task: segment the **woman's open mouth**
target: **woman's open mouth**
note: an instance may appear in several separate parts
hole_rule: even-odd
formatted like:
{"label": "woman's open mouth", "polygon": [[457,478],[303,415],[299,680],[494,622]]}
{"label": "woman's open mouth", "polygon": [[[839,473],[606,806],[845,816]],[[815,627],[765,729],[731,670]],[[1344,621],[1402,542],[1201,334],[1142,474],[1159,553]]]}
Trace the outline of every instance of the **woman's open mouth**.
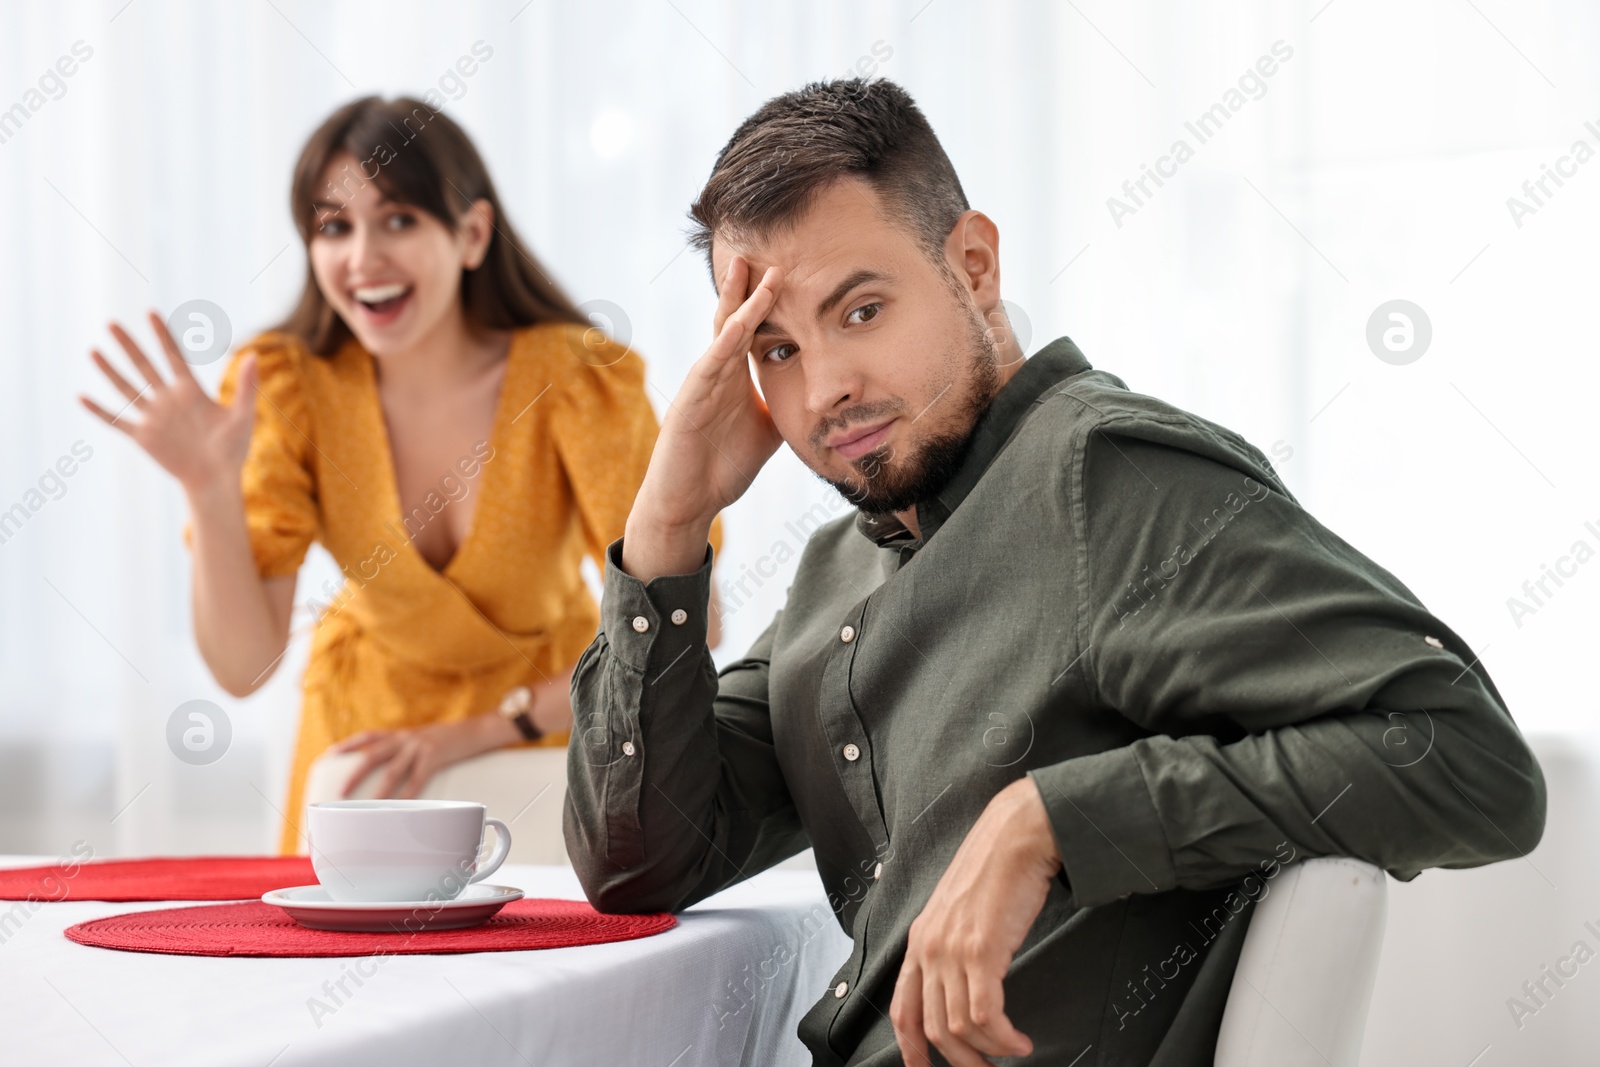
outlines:
{"label": "woman's open mouth", "polygon": [[365,317],[374,324],[381,325],[393,321],[405,307],[413,292],[412,286],[400,283],[393,283],[388,285],[364,287],[352,291],[356,301],[365,313]]}

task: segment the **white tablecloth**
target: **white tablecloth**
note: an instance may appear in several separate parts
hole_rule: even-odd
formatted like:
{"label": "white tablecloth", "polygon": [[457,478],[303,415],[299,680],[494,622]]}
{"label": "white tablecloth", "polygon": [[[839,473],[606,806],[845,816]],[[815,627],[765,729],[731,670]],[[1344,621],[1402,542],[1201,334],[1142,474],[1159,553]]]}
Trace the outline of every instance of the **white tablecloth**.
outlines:
{"label": "white tablecloth", "polygon": [[[393,1065],[643,1065],[652,1066],[808,1064],[809,1058],[794,1033],[797,1022],[850,952],[813,871],[771,870],[687,910],[674,930],[641,940],[575,948],[470,954],[332,958],[212,958],[125,952],[82,946],[63,937],[65,927],[97,917],[184,903],[49,902],[31,913],[0,900],[0,1064],[160,1067],[275,1067]],[[531,897],[584,898],[571,869],[506,865],[489,881],[521,887]],[[55,857],[0,856],[0,867],[54,863]],[[357,963],[373,977],[345,981],[348,998],[331,987]]]}

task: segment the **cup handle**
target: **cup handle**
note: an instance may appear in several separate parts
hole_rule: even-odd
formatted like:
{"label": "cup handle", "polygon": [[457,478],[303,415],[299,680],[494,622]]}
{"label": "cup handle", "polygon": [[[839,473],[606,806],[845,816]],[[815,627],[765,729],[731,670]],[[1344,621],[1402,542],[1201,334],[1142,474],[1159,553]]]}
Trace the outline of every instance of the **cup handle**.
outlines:
{"label": "cup handle", "polygon": [[508,825],[497,818],[490,817],[485,820],[486,826],[493,826],[496,830],[496,844],[487,862],[468,880],[469,884],[478,882],[492,874],[500,867],[508,856],[511,845],[511,836]]}

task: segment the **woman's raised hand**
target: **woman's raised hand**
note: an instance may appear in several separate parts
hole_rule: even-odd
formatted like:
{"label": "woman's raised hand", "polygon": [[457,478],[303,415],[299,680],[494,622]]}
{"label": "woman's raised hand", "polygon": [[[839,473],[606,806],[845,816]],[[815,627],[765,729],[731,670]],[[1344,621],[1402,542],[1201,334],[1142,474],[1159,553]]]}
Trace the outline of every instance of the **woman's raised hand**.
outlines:
{"label": "woman's raised hand", "polygon": [[[97,350],[90,350],[93,361],[128,402],[120,415],[113,415],[87,396],[79,395],[80,403],[103,421],[128,435],[191,493],[238,477],[248,452],[254,413],[257,376],[254,355],[246,357],[240,369],[235,400],[227,408],[212,400],[198,382],[162,319],[152,310],[148,319],[162,346],[173,377],[165,381],[131,336],[117,323],[111,322],[109,329],[147,384],[137,389]],[[141,417],[136,421],[130,418],[132,408]]]}
{"label": "woman's raised hand", "polygon": [[624,545],[624,569],[645,581],[658,574],[681,573],[698,568],[711,518],[745,493],[756,474],[783,441],[752,379],[746,360],[757,328],[773,308],[782,273],[775,267],[769,268],[754,289],[750,289],[750,267],[742,256],[733,256],[725,273],[713,324],[714,342],[690,369],[682,387],[667,409],[647,473],[636,499]]}

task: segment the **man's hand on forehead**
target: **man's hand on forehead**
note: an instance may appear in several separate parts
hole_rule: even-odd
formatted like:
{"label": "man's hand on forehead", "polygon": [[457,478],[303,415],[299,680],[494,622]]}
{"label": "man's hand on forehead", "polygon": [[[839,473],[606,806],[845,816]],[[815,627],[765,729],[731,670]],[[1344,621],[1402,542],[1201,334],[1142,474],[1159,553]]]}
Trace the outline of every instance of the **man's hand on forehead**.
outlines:
{"label": "man's hand on forehead", "polygon": [[731,276],[736,273],[734,266],[736,260],[742,260],[744,269],[742,278],[734,278],[733,284],[738,290],[734,297],[741,302],[749,298],[759,286],[768,269],[777,265],[761,263],[759,256],[747,247],[730,244],[724,247],[724,254],[713,257],[716,276],[715,288],[719,299],[729,295],[726,291]]}
{"label": "man's hand on forehead", "polygon": [[[771,265],[760,271],[741,253],[734,252],[722,272],[718,303],[713,320],[713,345],[708,357],[729,342],[739,347],[738,355],[746,354],[754,340],[757,329],[766,319],[776,304],[784,276],[780,268]],[[741,327],[746,335],[741,339],[723,336],[729,323]]]}
{"label": "man's hand on forehead", "polygon": [[755,330],[770,312],[783,276],[778,267],[767,267],[758,280],[743,256],[733,254],[720,274],[720,294],[713,320],[713,340],[703,356],[692,365],[678,394],[668,405],[646,475],[629,516],[624,538],[622,563],[624,571],[646,582],[662,574],[690,574],[701,565],[711,522],[717,513],[742,496],[759,470],[783,441],[749,374],[745,360],[755,336]]}

